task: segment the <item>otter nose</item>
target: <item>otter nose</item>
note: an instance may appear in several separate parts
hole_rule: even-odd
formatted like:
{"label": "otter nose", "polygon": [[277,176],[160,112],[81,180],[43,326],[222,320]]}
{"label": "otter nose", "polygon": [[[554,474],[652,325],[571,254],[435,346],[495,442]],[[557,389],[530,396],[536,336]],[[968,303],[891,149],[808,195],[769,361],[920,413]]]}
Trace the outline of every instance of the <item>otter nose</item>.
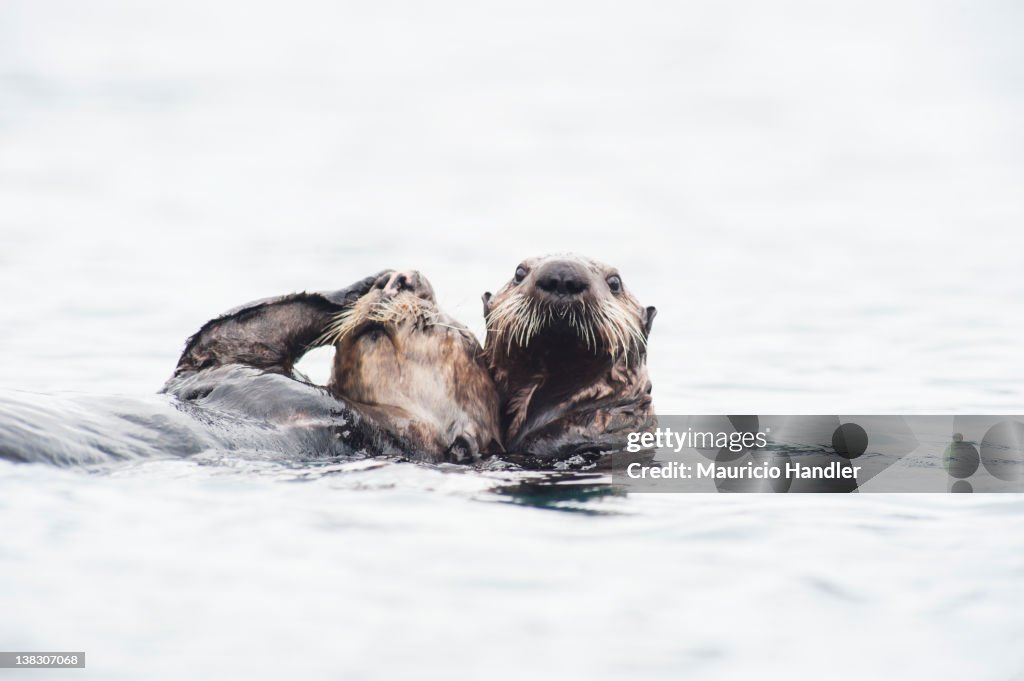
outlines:
{"label": "otter nose", "polygon": [[562,296],[574,296],[582,294],[588,287],[588,281],[585,273],[576,264],[569,262],[555,262],[544,266],[538,274],[537,279],[537,286],[542,290],[550,294]]}
{"label": "otter nose", "polygon": [[421,298],[432,299],[433,293],[430,283],[417,270],[395,271],[384,275],[377,280],[375,286],[389,296],[393,296],[403,292],[410,292]]}

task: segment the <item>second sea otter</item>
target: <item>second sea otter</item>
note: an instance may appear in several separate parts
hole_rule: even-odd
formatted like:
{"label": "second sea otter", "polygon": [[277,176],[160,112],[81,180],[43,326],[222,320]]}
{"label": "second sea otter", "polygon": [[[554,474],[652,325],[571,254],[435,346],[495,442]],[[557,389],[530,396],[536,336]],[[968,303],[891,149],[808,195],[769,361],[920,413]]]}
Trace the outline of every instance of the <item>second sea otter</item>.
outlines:
{"label": "second sea otter", "polygon": [[484,355],[498,391],[505,449],[511,454],[532,456],[538,463],[580,457],[590,461],[603,452],[623,449],[627,433],[654,427],[655,418],[646,363],[647,341],[657,309],[643,306],[627,289],[617,269],[591,259],[572,254],[530,258],[519,263],[512,279],[495,294],[485,293],[483,297],[487,329]]}
{"label": "second sea otter", "polygon": [[[475,337],[438,307],[430,284],[417,272],[388,271],[337,292],[295,294],[249,303],[209,322],[190,338],[164,391],[202,409],[264,423],[281,432],[292,432],[305,438],[311,447],[331,453],[348,453],[356,450],[436,462],[470,463],[500,450],[496,392]],[[294,372],[294,364],[311,348],[323,345],[336,346],[331,379],[326,387],[315,386]],[[248,435],[250,429],[239,427],[239,435]]]}

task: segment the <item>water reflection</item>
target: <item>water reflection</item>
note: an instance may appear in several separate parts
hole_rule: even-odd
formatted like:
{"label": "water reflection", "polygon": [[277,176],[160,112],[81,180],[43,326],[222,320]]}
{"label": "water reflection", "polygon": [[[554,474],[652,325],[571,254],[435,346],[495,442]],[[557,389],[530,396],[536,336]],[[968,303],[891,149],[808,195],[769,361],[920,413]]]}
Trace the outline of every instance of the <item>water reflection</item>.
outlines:
{"label": "water reflection", "polygon": [[542,509],[594,515],[616,515],[617,511],[587,505],[597,501],[603,501],[613,498],[623,498],[627,495],[624,490],[612,486],[610,476],[594,473],[552,473],[538,476],[509,485],[500,486],[491,490],[502,502]]}

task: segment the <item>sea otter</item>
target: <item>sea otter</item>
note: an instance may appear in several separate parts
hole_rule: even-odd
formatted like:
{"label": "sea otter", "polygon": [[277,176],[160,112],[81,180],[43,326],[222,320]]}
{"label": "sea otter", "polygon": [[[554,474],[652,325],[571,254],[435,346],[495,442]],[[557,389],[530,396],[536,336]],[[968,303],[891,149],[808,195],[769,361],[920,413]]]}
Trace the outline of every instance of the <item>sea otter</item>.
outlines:
{"label": "sea otter", "polygon": [[553,255],[526,259],[517,266],[513,278],[494,295],[486,292],[483,297],[487,333],[483,352],[499,393],[501,422],[505,448],[513,456],[524,456],[537,465],[579,457],[590,463],[604,452],[624,449],[627,432],[649,429],[656,424],[646,363],[647,341],[657,309],[642,306],[625,286],[617,269],[591,259],[573,255]]}
{"label": "sea otter", "polygon": [[[336,292],[295,294],[248,303],[209,322],[190,338],[160,396],[136,397],[93,395],[58,396],[0,392],[0,459],[68,466],[102,465],[118,461],[194,456],[221,458],[225,452],[300,464],[325,457],[355,455],[389,455],[422,461],[469,463],[501,449],[496,392],[475,337],[438,308],[429,282],[416,272],[383,272]],[[294,364],[307,350],[328,343],[336,347],[332,377],[327,387],[316,386],[295,372]]]}
{"label": "sea otter", "polygon": [[[474,335],[439,308],[429,281],[417,272],[385,272],[332,293],[302,293],[258,301],[241,307],[207,323],[190,338],[164,391],[200,407],[302,428],[339,426],[340,445],[380,454],[400,455],[420,460],[468,463],[500,450],[496,392]],[[294,372],[294,365],[307,350],[320,345],[336,346],[331,379],[326,387],[315,386]]]}

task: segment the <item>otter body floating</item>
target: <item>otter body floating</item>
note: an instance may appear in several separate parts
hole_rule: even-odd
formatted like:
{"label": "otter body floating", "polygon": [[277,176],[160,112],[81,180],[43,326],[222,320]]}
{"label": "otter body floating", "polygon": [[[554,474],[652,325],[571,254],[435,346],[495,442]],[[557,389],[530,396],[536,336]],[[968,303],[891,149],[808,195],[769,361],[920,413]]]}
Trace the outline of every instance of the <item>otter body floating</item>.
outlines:
{"label": "otter body floating", "polygon": [[[188,341],[174,372],[158,396],[138,399],[82,396],[71,398],[26,394],[0,395],[0,458],[16,461],[76,465],[165,456],[187,456],[210,450],[244,451],[295,460],[344,455],[389,455],[424,461],[470,463],[500,450],[496,392],[475,337],[438,307],[429,283],[416,272],[384,272],[336,292],[295,294],[248,303],[204,324]],[[337,348],[330,384],[316,386],[295,371],[295,364],[308,350],[329,343]]]}
{"label": "otter body floating", "polygon": [[[285,426],[328,424],[334,419],[371,455],[398,455],[419,460],[470,463],[500,450],[496,391],[483,359],[481,347],[470,331],[439,309],[430,283],[416,271],[382,273],[335,293],[297,294],[257,302],[235,310],[204,325],[189,341],[164,391],[199,406],[256,417]],[[336,348],[330,383],[324,387],[313,385],[294,372],[294,365],[310,348],[331,344]],[[285,375],[294,383],[280,393],[250,391],[250,378],[243,374],[240,382],[217,370],[240,364],[268,373]]]}

